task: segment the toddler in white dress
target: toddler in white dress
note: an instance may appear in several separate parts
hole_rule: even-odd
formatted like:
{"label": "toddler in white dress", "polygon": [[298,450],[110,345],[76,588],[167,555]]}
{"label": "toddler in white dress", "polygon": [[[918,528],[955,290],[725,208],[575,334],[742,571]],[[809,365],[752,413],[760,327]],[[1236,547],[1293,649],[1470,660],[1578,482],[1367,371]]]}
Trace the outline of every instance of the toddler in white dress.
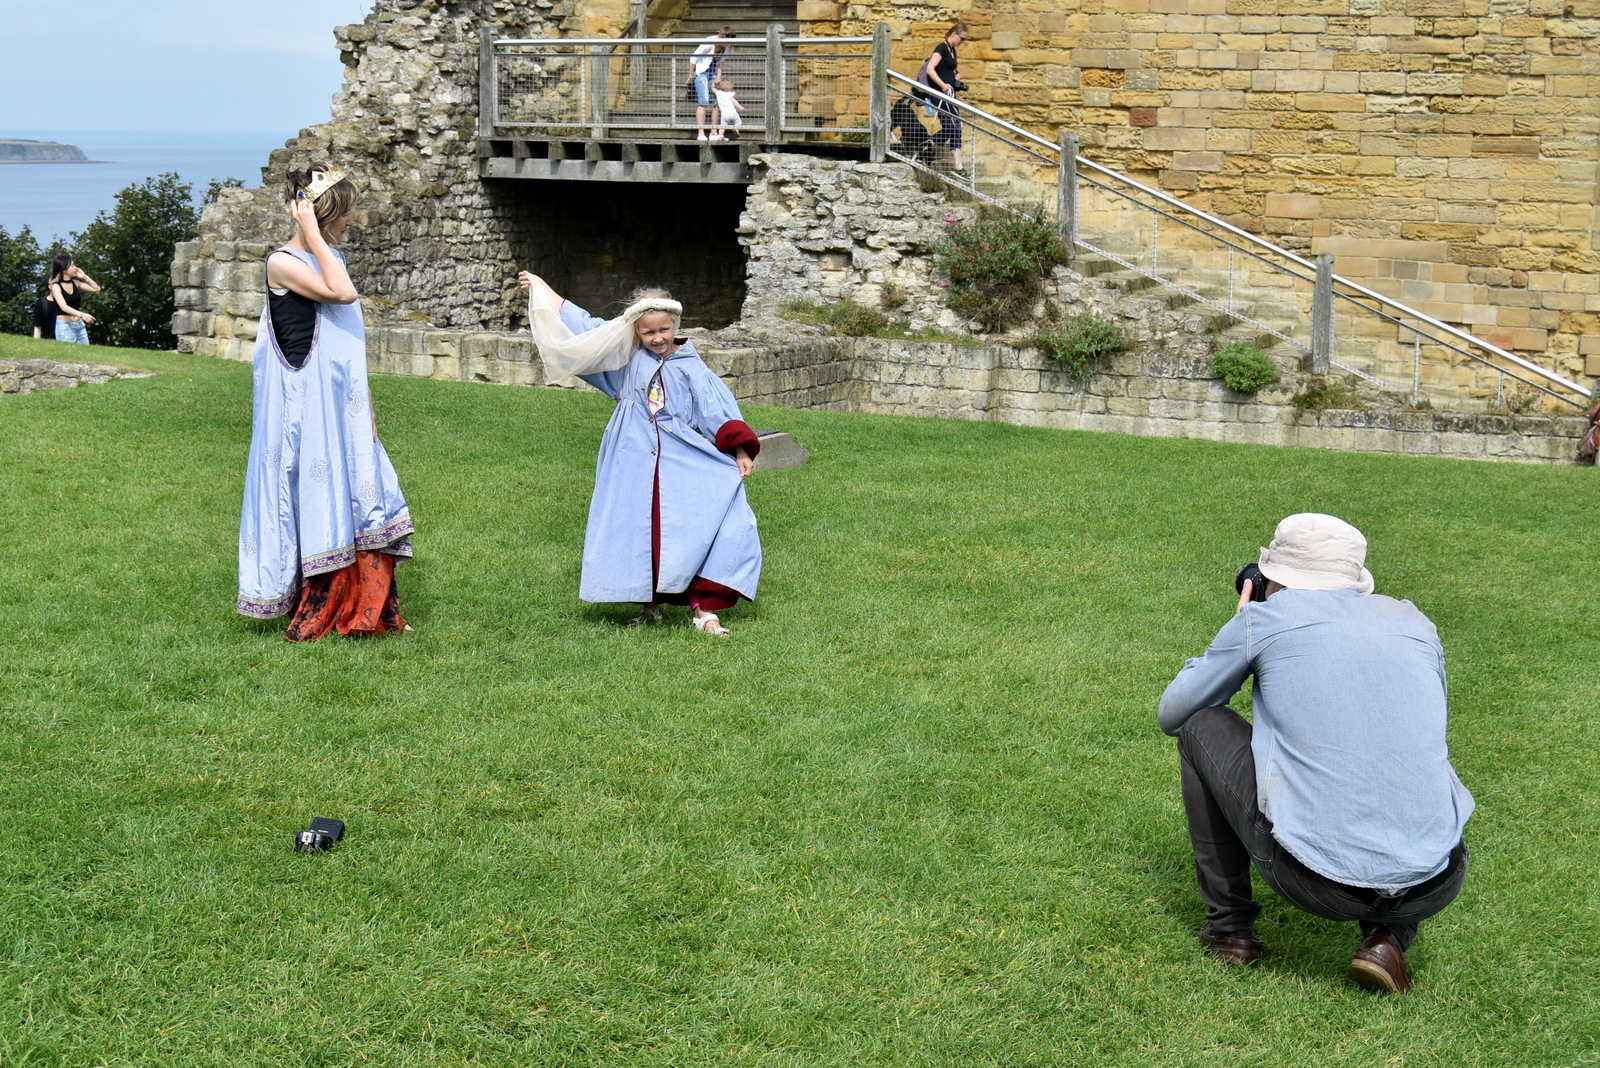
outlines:
{"label": "toddler in white dress", "polygon": [[712,134],[710,139],[714,141],[729,139],[738,139],[742,120],[743,106],[736,100],[734,88],[730,80],[724,76],[717,79],[713,86],[713,91],[720,116],[719,127]]}

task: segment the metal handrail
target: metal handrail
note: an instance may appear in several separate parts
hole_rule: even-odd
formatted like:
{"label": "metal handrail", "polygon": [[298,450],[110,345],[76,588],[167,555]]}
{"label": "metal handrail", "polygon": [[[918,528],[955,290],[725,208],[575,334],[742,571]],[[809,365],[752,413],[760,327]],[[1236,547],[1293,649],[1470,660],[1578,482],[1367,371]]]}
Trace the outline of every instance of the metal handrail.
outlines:
{"label": "metal handrail", "polygon": [[[585,38],[557,37],[522,39],[497,38],[492,41],[495,46],[508,45],[547,45],[607,46],[638,45],[675,45],[702,44],[714,38],[704,37],[679,36],[663,38]],[[781,39],[785,45],[840,44],[872,44],[872,37],[785,37]],[[731,37],[715,39],[724,44],[766,45],[766,37]]]}
{"label": "metal handrail", "polygon": [[1583,396],[1594,397],[1594,391],[1570,380],[1551,370],[1441,321],[1341,276],[1334,275],[1335,284],[1346,286],[1365,297],[1376,300],[1385,305],[1479,348],[1484,349],[1521,367],[1559,384]]}
{"label": "metal handrail", "polygon": [[[1079,154],[1076,158],[1078,165],[1095,171],[1138,190],[1186,213],[1196,215],[1244,240],[1284,257],[1314,273],[1316,268],[1314,263],[1187,203],[1160,190],[1154,189]],[[927,96],[935,96],[982,116],[986,120],[1055,153],[1059,166],[1060,146],[929,86],[924,86],[897,72],[889,72],[892,79],[915,85]]]}
{"label": "metal handrail", "polygon": [[[1480,349],[1583,396],[1594,397],[1593,391],[1553,371],[1345,277],[1333,274],[1334,283],[1467,344]],[[1075,156],[1076,166],[1101,174],[1226,232],[1304,269],[1302,280],[1313,280],[1317,269],[1315,263],[1164,192],[1150,187],[1082,155]],[[925,97],[935,97],[950,103],[1055,154],[1059,167],[1060,146],[930,86],[926,86],[898,72],[890,71],[889,79],[913,86]],[[1416,328],[1401,323],[1407,330]]]}
{"label": "metal handrail", "polygon": [[[1247,254],[1302,282],[1316,283],[1319,272],[1316,263],[1159,189],[1153,188],[1098,162],[1076,154],[1072,160],[1075,170],[1101,176],[1112,185],[1090,179],[1095,185],[1138,204],[1128,190],[1156,203],[1142,206],[1201,232],[1210,232],[1213,239]],[[1505,374],[1513,372],[1458,346],[1465,345],[1582,397],[1592,398],[1596,392],[1538,364],[1341,275],[1331,274],[1331,284],[1348,303],[1422,336],[1419,325],[1444,336],[1432,340]],[[895,70],[887,70],[886,44],[879,44],[884,50],[874,65],[883,71],[887,82],[924,100],[944,101],[966,122],[990,126],[1015,138],[1014,148],[1061,168],[1064,164],[1062,146]],[[593,37],[491,38],[490,51],[504,47],[531,46],[556,49],[606,48],[614,54],[620,47],[697,47],[712,38],[688,37]],[[804,37],[779,36],[776,25],[767,36],[717,38],[721,43],[746,49],[769,48],[777,41],[785,51],[804,46],[874,46],[873,36]],[[887,115],[874,114],[872,122],[887,128]],[[1361,300],[1375,302],[1375,307],[1361,304]]]}

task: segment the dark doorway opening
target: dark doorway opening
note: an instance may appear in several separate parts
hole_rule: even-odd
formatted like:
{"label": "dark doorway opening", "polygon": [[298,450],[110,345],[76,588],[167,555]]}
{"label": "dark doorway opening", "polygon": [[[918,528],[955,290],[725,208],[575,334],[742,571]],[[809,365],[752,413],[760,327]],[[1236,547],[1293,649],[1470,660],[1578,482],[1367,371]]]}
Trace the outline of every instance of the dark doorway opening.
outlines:
{"label": "dark doorway opening", "polygon": [[546,279],[556,291],[597,316],[617,315],[629,291],[641,285],[665,286],[684,305],[684,325],[719,328],[738,319],[746,292],[745,253],[736,237],[748,190],[743,184],[673,184],[552,180],[503,182],[500,191],[519,217],[510,229],[516,262]]}

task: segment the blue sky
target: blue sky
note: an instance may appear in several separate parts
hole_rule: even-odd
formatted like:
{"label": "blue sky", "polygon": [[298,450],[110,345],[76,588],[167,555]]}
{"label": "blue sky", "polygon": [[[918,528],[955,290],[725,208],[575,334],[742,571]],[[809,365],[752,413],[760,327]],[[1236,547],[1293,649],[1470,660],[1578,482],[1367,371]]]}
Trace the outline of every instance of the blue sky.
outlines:
{"label": "blue sky", "polygon": [[3,3],[7,33],[0,61],[0,136],[11,130],[64,129],[73,130],[291,131],[328,119],[331,99],[342,83],[342,68],[331,28],[364,19],[372,0],[71,0],[47,3]]}

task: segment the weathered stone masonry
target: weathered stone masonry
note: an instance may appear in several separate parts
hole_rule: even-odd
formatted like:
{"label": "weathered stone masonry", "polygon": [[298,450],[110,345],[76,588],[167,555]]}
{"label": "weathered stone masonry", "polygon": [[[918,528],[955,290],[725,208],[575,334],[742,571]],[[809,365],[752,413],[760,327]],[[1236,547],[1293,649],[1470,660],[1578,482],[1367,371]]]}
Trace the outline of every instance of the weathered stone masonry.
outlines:
{"label": "weathered stone masonry", "polygon": [[[1593,195],[1581,165],[1593,145],[1593,99],[1573,102],[1567,69],[1593,69],[1594,41],[1525,36],[1514,53],[1481,13],[1475,37],[1416,53],[1362,39],[1349,49],[1301,40],[1302,18],[1331,30],[1344,15],[1288,11],[1289,0],[1273,0],[1275,15],[1224,10],[1265,0],[1170,0],[1181,11],[1148,11],[1169,0],[1114,0],[1128,9],[1023,12],[1034,0],[997,0],[1019,10],[965,13],[978,31],[963,63],[980,104],[1037,126],[1077,121],[1096,154],[1184,191],[1250,225],[1310,244],[1354,237],[1406,300],[1440,297],[1501,300],[1493,324],[1510,323],[1505,308],[1523,307],[1560,353],[1588,351],[1594,332],[1582,316],[1598,313],[1592,233],[1579,228],[1571,192],[1536,201],[1557,186]],[[928,258],[952,207],[897,166],[763,156],[737,230],[749,262],[743,321],[708,342],[742,396],[755,401],[1313,445],[1560,459],[1571,455],[1572,420],[1384,412],[1299,414],[1277,400],[1228,397],[1198,362],[1206,321],[1163,312],[1163,300],[1119,304],[1098,282],[1066,273],[1051,281],[1051,297],[1067,307],[1123,315],[1139,349],[1084,388],[1067,384],[1026,349],[962,348],[809,337],[771,319],[784,299],[881,301],[891,285],[906,299],[896,315],[953,325]],[[351,171],[365,194],[347,252],[365,302],[374,370],[460,380],[543,384],[528,338],[514,334],[524,302],[510,280],[516,267],[537,262],[547,221],[528,211],[522,193],[479,178],[475,140],[478,30],[487,20],[513,35],[583,27],[583,5],[565,0],[382,0],[364,24],[336,30],[348,71],[330,122],[308,129],[270,158],[263,190],[231,190],[205,212],[200,238],[180,246],[174,268],[180,308],[175,324],[183,350],[248,360],[260,319],[263,255],[292,232],[276,188],[285,167],[331,157]],[[1488,97],[1496,114],[1552,115],[1533,158],[1497,133],[1450,134],[1452,93],[1419,96],[1422,111],[1388,110],[1375,84],[1324,79],[1321,93],[1255,77],[1260,71],[1346,71],[1353,62],[1397,63],[1407,77],[1458,53],[1490,66],[1523,63],[1544,89]],[[1413,189],[1407,212],[1441,218],[1466,211],[1452,173],[1499,168],[1516,188],[1489,185],[1489,192],[1523,199],[1476,202],[1504,223],[1512,206],[1565,232],[1571,257],[1552,251],[1544,273],[1505,266],[1532,245],[1459,240],[1411,226],[1397,188],[1376,183],[1385,159],[1401,172],[1445,168]],[[1439,133],[1412,132],[1417,156],[1382,156],[1366,138],[1377,115],[1396,129],[1439,124]],[[908,68],[955,12],[923,11],[900,27]],[[1389,14],[1380,4],[1366,29],[1395,28],[1400,17],[1439,38],[1441,15]],[[826,17],[861,10],[802,4],[813,32],[830,32]],[[1206,148],[1157,147],[1163,139],[1202,129]],[[1279,151],[1269,134],[1298,130],[1307,153]],[[1217,78],[1217,89],[1182,87],[1191,77]],[[1462,98],[1490,83],[1470,79],[1461,71]],[[1496,265],[1460,262],[1495,247]],[[1143,27],[1159,15],[1166,29],[1152,42]],[[1193,47],[1168,57],[1182,26]]]}
{"label": "weathered stone masonry", "polygon": [[1335,253],[1339,272],[1588,383],[1600,370],[1600,0],[991,0],[969,6],[801,0],[800,13],[814,33],[867,33],[878,20],[894,26],[896,69],[912,72],[956,17],[975,31],[960,59],[973,103],[1053,139],[1061,125],[1077,130],[1088,155],[1297,250]]}
{"label": "weathered stone masonry", "polygon": [[363,194],[345,251],[370,321],[410,317],[446,326],[504,328],[520,303],[513,279],[531,241],[515,190],[479,179],[476,142],[479,30],[489,24],[510,35],[540,35],[571,8],[562,0],[380,0],[364,23],[334,29],[346,68],[345,86],[333,99],[331,121],[304,130],[268,160],[261,189],[229,191],[204,212],[198,240],[179,246],[174,275],[179,310],[173,325],[181,350],[237,358],[252,345],[262,292],[260,256],[293,235],[280,195],[282,178],[288,168],[327,158],[345,168]]}

